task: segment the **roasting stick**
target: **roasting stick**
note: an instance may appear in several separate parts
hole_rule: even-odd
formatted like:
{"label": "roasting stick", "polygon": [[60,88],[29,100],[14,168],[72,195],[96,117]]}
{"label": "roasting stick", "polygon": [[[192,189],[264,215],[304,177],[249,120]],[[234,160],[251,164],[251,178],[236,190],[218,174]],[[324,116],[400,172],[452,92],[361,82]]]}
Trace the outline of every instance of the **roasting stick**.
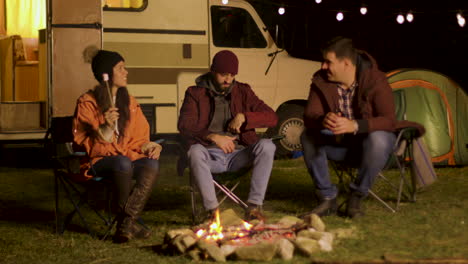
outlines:
{"label": "roasting stick", "polygon": [[[115,107],[115,106],[113,98],[111,91],[111,89],[109,85],[109,75],[107,73],[103,73],[103,79],[106,85],[107,91],[108,91],[108,95],[110,102],[111,107]],[[118,130],[117,123],[116,121],[114,124],[114,129],[116,134],[118,135],[119,134]]]}

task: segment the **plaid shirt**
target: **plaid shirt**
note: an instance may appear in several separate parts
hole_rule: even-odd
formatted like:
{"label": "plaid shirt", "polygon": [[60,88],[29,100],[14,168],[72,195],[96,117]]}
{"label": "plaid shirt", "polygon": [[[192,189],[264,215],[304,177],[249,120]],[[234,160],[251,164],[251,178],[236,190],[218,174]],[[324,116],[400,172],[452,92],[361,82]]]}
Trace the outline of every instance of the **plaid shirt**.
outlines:
{"label": "plaid shirt", "polygon": [[357,82],[355,82],[349,87],[351,88],[347,89],[342,88],[340,84],[338,84],[339,105],[339,109],[343,116],[351,120],[354,120],[354,117],[352,107],[352,100],[353,100],[356,88],[358,86]]}

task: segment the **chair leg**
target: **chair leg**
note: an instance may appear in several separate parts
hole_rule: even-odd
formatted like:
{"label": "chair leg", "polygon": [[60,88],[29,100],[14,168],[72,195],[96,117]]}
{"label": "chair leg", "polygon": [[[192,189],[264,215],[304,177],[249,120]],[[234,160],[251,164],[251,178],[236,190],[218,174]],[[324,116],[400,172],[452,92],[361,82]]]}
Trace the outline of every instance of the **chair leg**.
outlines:
{"label": "chair leg", "polygon": [[101,240],[105,240],[110,233],[113,228],[117,222],[118,217],[116,215],[114,218],[110,224],[109,224],[107,229],[105,233],[101,239]]}
{"label": "chair leg", "polygon": [[241,200],[241,199],[225,186],[216,182],[217,181],[213,180],[214,185],[217,187],[227,196],[233,201],[238,204],[244,208],[248,208],[248,205]]}
{"label": "chair leg", "polygon": [[55,196],[55,230],[56,234],[63,234],[64,230],[63,229],[61,224],[60,226],[59,219],[60,212],[59,203],[59,181],[57,173],[58,173],[55,169],[54,172],[54,178],[55,186],[54,184]]}
{"label": "chair leg", "polygon": [[197,197],[201,196],[198,192],[198,189],[195,183],[191,173],[190,174],[190,189],[191,201],[192,219],[192,223],[195,225],[200,224],[202,220],[203,222],[203,217],[204,207],[203,207],[201,199]]}
{"label": "chair leg", "polygon": [[[240,183],[240,181],[238,181],[233,187],[229,189],[232,194],[234,191]],[[219,204],[221,204],[229,197],[225,195],[220,201]],[[228,184],[224,184],[225,187],[228,188],[227,185]],[[222,190],[219,191],[222,192]]]}
{"label": "chair leg", "polygon": [[[60,176],[60,181],[61,181],[64,188],[66,194],[68,198],[72,203],[74,207],[74,211],[70,213],[67,217],[66,222],[63,227],[65,231],[66,226],[70,223],[73,217],[75,212],[79,215],[81,221],[92,237],[95,237],[95,235],[80,210],[80,206],[81,200],[80,198],[80,203],[77,203],[73,198],[71,192],[66,186],[65,179],[61,178]],[[78,190],[71,185],[73,190],[79,194]]]}
{"label": "chair leg", "polygon": [[394,209],[387,203],[383,200],[371,190],[369,190],[369,195],[370,195],[381,203],[388,209],[392,212],[394,213],[397,211]]}

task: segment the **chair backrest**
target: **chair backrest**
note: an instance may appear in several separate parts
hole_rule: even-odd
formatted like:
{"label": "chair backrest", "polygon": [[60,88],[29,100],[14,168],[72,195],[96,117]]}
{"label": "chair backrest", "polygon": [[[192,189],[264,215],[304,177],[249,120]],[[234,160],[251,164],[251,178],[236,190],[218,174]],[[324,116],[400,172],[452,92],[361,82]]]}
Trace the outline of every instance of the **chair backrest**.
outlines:
{"label": "chair backrest", "polygon": [[64,117],[56,117],[52,118],[51,125],[47,133],[50,134],[51,138],[53,155],[57,158],[58,157],[65,157],[73,155],[74,152],[73,147],[73,134],[72,130],[73,126],[73,116],[68,116]]}
{"label": "chair backrest", "polygon": [[68,116],[64,117],[56,117],[52,118],[52,120],[50,128],[50,132],[52,139],[55,144],[61,144],[71,142],[73,142],[73,116]]}

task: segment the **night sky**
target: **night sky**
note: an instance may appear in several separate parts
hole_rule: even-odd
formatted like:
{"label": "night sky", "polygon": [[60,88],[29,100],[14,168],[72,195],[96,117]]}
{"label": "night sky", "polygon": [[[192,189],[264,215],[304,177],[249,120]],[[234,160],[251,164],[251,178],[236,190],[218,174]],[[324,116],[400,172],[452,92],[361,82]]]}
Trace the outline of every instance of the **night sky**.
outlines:
{"label": "night sky", "polygon": [[[442,1],[414,0],[323,0],[319,5],[313,0],[262,0],[250,0],[272,33],[277,23],[280,29],[280,41],[289,53],[296,57],[317,60],[322,59],[319,50],[324,41],[338,35],[352,38],[358,48],[368,51],[377,61],[381,70],[386,72],[401,68],[423,68],[437,71],[450,77],[468,91],[468,25],[462,28],[458,25],[456,17],[457,12],[462,11],[468,21],[468,0],[446,0]],[[401,25],[396,22],[396,16],[401,12],[404,16],[410,9],[414,15],[414,21],[410,23],[406,22]],[[359,11],[362,2],[367,5],[368,12],[364,17]],[[336,14],[339,10],[344,12],[344,20],[339,23],[336,19]],[[280,5],[286,7],[286,13],[282,16],[278,15],[277,9]]]}

